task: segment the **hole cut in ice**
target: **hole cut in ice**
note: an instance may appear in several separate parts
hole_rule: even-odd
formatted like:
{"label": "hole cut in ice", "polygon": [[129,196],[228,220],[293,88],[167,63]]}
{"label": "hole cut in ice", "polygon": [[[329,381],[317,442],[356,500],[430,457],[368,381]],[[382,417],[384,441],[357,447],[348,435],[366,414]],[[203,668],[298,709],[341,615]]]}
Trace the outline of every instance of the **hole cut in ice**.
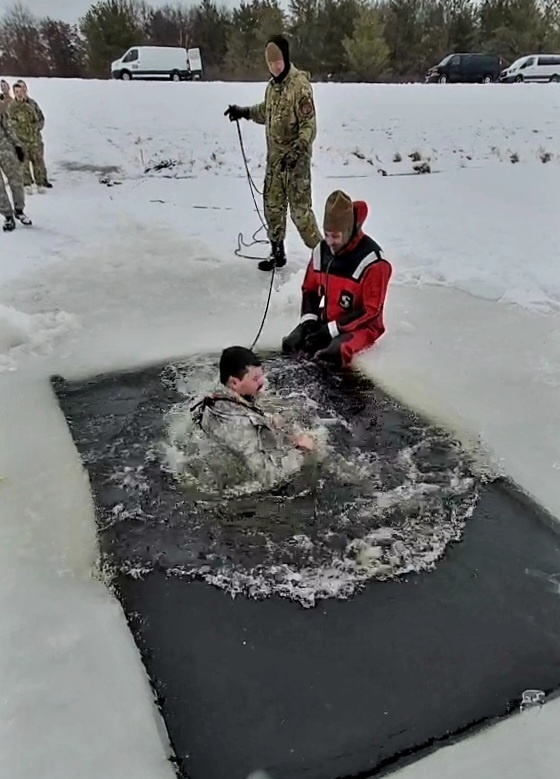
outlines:
{"label": "hole cut in ice", "polygon": [[[199,578],[232,594],[261,598],[277,594],[309,607],[324,598],[348,598],[372,578],[384,580],[432,569],[450,542],[457,541],[476,504],[481,478],[476,476],[469,456],[452,437],[407,410],[365,380],[353,374],[336,375],[314,364],[287,360],[273,355],[265,363],[269,386],[261,405],[271,414],[280,414],[302,429],[314,429],[320,442],[316,454],[288,464],[287,470],[261,480],[232,455],[207,438],[193,422],[188,409],[198,397],[216,388],[217,356],[197,356],[184,362],[117,377],[106,377],[88,388],[89,415],[80,420],[77,442],[92,478],[107,561],[113,571],[139,577],[155,569],[164,569],[169,575]],[[72,414],[78,411],[79,388]]]}

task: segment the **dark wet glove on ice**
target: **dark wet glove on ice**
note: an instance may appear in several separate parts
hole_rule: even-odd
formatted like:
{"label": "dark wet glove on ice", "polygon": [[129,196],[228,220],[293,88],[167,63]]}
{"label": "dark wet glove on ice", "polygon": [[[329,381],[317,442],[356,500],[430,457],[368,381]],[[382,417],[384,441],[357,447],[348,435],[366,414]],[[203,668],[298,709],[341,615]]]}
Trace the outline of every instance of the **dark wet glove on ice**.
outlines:
{"label": "dark wet glove on ice", "polygon": [[282,352],[285,354],[290,354],[302,350],[306,338],[314,332],[316,332],[320,325],[316,320],[310,320],[299,324],[282,340]]}
{"label": "dark wet glove on ice", "polygon": [[310,334],[305,338],[304,347],[304,351],[312,356],[318,351],[327,347],[332,342],[332,337],[326,324],[322,324],[317,331]]}

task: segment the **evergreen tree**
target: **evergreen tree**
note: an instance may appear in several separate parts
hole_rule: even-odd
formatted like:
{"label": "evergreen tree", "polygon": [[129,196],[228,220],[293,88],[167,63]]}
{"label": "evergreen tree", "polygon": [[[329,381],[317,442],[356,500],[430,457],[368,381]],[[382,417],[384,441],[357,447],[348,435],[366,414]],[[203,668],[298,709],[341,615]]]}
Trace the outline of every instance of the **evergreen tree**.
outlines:
{"label": "evergreen tree", "polygon": [[39,30],[39,21],[25,6],[18,2],[6,11],[0,24],[0,50],[2,54],[2,66],[4,70],[15,76],[44,76],[49,75],[49,63],[46,49]]}
{"label": "evergreen tree", "polygon": [[389,58],[389,48],[384,37],[384,23],[378,9],[364,2],[355,20],[353,36],[344,38],[343,44],[346,52],[349,71],[356,79],[369,81],[379,79],[387,69]]}
{"label": "evergreen tree", "polygon": [[85,40],[88,64],[91,75],[96,76],[106,76],[110,67],[110,63],[119,57],[131,46],[143,44],[146,36],[142,26],[141,6],[129,0],[102,0],[92,6],[81,21],[80,28]]}
{"label": "evergreen tree", "polygon": [[267,39],[272,35],[281,34],[284,28],[284,15],[278,4],[277,0],[251,0],[250,4],[242,2],[240,6],[233,11],[232,20],[227,46],[227,53],[225,65],[229,75],[236,78],[252,78],[261,79],[267,75],[265,59],[265,47]]}
{"label": "evergreen tree", "polygon": [[41,23],[39,27],[41,38],[45,46],[50,75],[74,78],[81,78],[85,73],[85,46],[76,27],[61,21],[46,18]]}

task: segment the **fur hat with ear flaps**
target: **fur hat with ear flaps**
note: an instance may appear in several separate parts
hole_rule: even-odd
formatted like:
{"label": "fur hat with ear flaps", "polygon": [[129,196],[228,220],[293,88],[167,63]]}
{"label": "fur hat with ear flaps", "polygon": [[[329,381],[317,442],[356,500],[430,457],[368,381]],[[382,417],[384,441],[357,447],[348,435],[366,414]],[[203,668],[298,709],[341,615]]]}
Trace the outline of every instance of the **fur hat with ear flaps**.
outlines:
{"label": "fur hat with ear flaps", "polygon": [[354,227],[355,221],[354,206],[352,200],[347,194],[340,190],[335,190],[326,200],[323,226],[324,232],[329,232],[342,233],[345,243],[350,240]]}

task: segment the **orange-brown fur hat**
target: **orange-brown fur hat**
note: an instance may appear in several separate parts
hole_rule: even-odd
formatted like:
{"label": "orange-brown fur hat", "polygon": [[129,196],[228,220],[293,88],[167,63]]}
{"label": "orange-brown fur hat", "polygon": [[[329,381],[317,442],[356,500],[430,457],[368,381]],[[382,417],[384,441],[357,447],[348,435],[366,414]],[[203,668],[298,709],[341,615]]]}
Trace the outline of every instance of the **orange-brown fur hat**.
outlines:
{"label": "orange-brown fur hat", "polygon": [[353,232],[355,218],[353,202],[347,194],[340,190],[337,190],[329,195],[326,202],[324,215],[323,228],[325,232],[339,232],[343,234],[345,241],[349,240]]}

